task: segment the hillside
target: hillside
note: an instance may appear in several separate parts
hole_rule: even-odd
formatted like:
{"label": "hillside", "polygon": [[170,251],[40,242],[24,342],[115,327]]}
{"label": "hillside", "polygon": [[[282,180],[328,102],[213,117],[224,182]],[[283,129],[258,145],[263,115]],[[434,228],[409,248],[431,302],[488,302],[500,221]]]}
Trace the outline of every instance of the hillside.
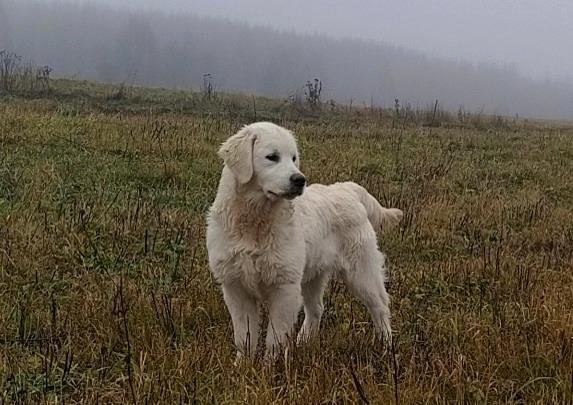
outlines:
{"label": "hillside", "polygon": [[[471,114],[451,117],[441,111],[398,111],[330,106],[319,109],[246,95],[218,94],[210,100],[202,93],[102,85],[61,79],[42,92],[0,97],[0,402],[185,402],[314,403],[368,400],[373,403],[478,402],[569,403],[573,400],[573,282],[571,270],[573,263],[573,128],[562,125]],[[272,364],[234,364],[231,323],[220,292],[209,275],[205,247],[205,212],[215,195],[221,164],[216,155],[217,145],[243,125],[256,119],[270,119],[293,130],[300,141],[303,171],[312,183],[354,180],[369,189],[383,204],[404,209],[405,219],[398,230],[381,237],[380,244],[389,261],[395,348],[386,352],[373,338],[372,324],[364,308],[336,281],[327,291],[324,320],[319,337]]]}

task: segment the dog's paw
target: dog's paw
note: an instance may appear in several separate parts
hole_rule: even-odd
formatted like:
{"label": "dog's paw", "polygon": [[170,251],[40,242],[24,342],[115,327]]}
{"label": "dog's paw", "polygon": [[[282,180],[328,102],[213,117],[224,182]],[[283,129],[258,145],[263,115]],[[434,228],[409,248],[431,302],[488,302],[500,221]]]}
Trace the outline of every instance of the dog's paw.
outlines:
{"label": "dog's paw", "polygon": [[244,363],[247,358],[242,352],[238,351],[237,351],[235,359],[233,363],[233,366],[235,367],[239,367]]}

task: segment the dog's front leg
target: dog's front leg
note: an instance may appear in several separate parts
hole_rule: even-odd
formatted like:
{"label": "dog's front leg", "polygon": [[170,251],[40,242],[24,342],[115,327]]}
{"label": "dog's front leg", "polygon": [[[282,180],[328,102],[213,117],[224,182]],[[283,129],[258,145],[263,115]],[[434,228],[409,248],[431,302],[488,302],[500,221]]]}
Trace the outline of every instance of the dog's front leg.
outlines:
{"label": "dog's front leg", "polygon": [[285,284],[276,286],[270,293],[268,297],[269,311],[269,322],[266,340],[267,355],[274,357],[278,355],[281,349],[288,343],[288,339],[294,335],[294,329],[298,314],[302,304],[301,287],[299,283]]}
{"label": "dog's front leg", "polygon": [[250,356],[255,356],[258,338],[259,328],[259,311],[256,300],[249,294],[239,282],[231,284],[226,284],[222,286],[225,302],[232,318],[235,345],[238,351],[237,358],[243,355]]}

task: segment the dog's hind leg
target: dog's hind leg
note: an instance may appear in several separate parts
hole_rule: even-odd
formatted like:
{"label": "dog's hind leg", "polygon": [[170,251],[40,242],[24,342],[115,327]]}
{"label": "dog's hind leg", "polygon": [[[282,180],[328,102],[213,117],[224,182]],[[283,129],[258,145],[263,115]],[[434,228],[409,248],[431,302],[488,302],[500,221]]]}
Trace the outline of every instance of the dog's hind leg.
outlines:
{"label": "dog's hind leg", "polygon": [[303,324],[299,332],[297,340],[298,344],[304,342],[314,334],[318,332],[322,315],[324,310],[323,301],[323,295],[329,278],[327,272],[322,272],[313,279],[303,284],[302,285],[302,293],[305,317]]}
{"label": "dog's hind leg", "polygon": [[234,337],[234,341],[238,351],[237,357],[244,355],[253,357],[256,353],[259,330],[259,310],[256,300],[246,292],[242,286],[238,283],[228,284],[222,286],[225,302],[232,318]]}
{"label": "dog's hind leg", "polygon": [[368,249],[364,252],[356,263],[356,267],[343,271],[343,276],[346,284],[353,294],[359,298],[367,308],[371,316],[378,336],[384,337],[387,343],[391,343],[392,335],[390,321],[390,311],[389,304],[390,300],[384,284],[385,280],[385,272],[386,268],[384,255],[375,247],[372,249]]}

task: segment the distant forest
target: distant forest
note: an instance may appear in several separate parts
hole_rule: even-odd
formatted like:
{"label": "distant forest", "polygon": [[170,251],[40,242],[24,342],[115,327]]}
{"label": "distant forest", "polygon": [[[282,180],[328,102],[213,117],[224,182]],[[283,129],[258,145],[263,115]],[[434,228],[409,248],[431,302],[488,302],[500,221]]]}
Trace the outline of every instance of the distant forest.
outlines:
{"label": "distant forest", "polygon": [[216,90],[253,92],[258,94],[284,98],[302,93],[307,80],[321,79],[323,86],[323,100],[332,99],[337,102],[383,106],[392,106],[396,97],[403,104],[424,107],[438,99],[442,107],[453,110],[463,106],[466,110],[525,116],[573,119],[573,83],[537,81],[521,76],[516,68],[445,60],[387,44],[353,39],[339,40],[320,35],[305,35],[211,18],[200,18],[191,14],[177,14],[119,11],[103,6],[57,2],[42,2],[27,0],[0,0],[0,49],[7,49],[41,64],[52,66],[55,75],[104,81],[196,89],[202,86],[205,74],[210,74],[210,81]]}

